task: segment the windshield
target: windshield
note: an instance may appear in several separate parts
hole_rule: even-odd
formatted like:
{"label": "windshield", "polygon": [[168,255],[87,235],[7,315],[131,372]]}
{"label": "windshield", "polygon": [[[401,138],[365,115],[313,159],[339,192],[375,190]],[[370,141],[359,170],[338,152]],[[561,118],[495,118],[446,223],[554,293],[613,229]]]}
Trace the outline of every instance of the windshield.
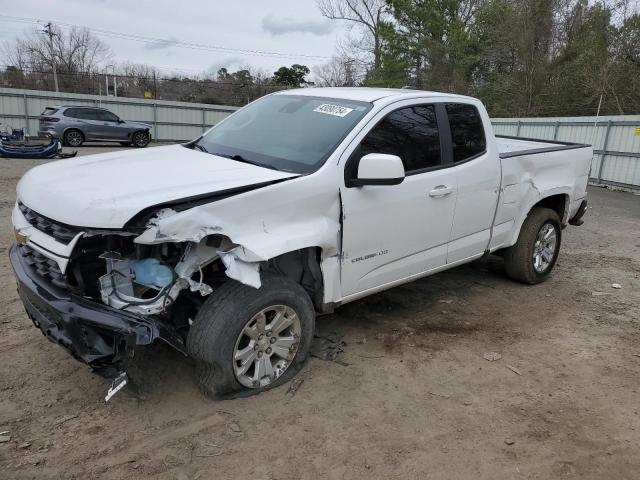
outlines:
{"label": "windshield", "polygon": [[360,119],[370,110],[371,104],[364,102],[297,95],[272,95],[264,97],[242,109],[203,136],[192,146],[202,151],[274,169],[304,174],[317,170]]}

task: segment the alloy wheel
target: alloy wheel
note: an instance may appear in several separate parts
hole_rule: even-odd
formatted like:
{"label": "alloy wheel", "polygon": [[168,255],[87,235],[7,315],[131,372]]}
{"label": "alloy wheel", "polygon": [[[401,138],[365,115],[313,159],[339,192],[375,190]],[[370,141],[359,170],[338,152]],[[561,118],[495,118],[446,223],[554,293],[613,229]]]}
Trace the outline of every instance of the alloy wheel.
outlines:
{"label": "alloy wheel", "polygon": [[537,273],[544,273],[551,265],[555,257],[558,243],[557,240],[558,236],[554,225],[550,223],[545,223],[540,229],[534,244],[533,257],[533,264],[534,268]]}
{"label": "alloy wheel", "polygon": [[261,388],[269,385],[279,378],[289,367],[298,350],[301,333],[301,323],[299,317],[293,309],[284,305],[275,305],[264,308],[247,322],[237,339],[233,353],[233,363],[236,379],[244,386],[248,388]]}

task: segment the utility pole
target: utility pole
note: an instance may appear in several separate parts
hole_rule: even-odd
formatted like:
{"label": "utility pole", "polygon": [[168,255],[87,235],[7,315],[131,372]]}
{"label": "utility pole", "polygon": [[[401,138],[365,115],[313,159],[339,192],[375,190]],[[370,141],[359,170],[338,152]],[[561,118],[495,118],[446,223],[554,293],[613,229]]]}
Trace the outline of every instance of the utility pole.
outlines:
{"label": "utility pole", "polygon": [[44,26],[43,32],[48,35],[49,39],[49,49],[50,53],[53,72],[55,91],[57,92],[59,91],[57,74],[56,68],[55,57],[53,51],[53,37],[59,34],[53,33],[51,21]]}
{"label": "utility pole", "polygon": [[354,86],[353,74],[353,70],[352,70],[354,59],[348,59],[344,61],[345,73],[345,86],[350,87]]}
{"label": "utility pole", "polygon": [[153,90],[154,88],[153,97],[155,99],[157,99],[157,85],[156,74],[154,70],[153,75]]}

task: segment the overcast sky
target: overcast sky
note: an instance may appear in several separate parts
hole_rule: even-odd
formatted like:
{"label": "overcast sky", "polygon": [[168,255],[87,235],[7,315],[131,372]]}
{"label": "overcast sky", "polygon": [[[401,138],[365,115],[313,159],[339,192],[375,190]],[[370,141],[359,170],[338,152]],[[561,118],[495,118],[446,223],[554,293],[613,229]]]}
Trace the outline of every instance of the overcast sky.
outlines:
{"label": "overcast sky", "polygon": [[[345,34],[346,25],[325,20],[320,14],[314,0],[197,0],[165,1],[97,0],[22,0],[18,1],[0,0],[0,14],[41,19],[43,21],[61,22],[117,32],[164,39],[153,44],[98,35],[112,50],[115,62],[151,63],[165,73],[195,74],[216,71],[222,66],[232,70],[248,65],[266,69],[271,73],[280,66],[300,63],[310,66],[325,63],[334,52],[337,39]],[[286,57],[274,57],[236,52],[217,52],[183,48],[175,45],[176,41],[219,46],[234,49],[328,57],[324,58]],[[0,16],[0,41],[8,40],[35,26],[22,23],[8,22]]]}

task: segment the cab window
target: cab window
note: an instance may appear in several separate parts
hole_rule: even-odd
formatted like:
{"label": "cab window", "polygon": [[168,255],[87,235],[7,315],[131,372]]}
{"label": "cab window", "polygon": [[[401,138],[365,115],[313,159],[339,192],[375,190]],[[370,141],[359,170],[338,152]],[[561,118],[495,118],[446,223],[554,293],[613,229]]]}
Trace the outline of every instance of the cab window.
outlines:
{"label": "cab window", "polygon": [[435,109],[434,105],[420,105],[399,109],[389,114],[374,127],[360,143],[359,157],[372,153],[396,155],[401,158],[407,175],[416,172],[441,165],[441,154],[440,141]]}
{"label": "cab window", "polygon": [[481,117],[476,107],[469,104],[460,104],[450,103],[445,106],[448,117],[451,134],[453,153],[453,159],[455,163],[466,161],[486,152],[486,141]]}

